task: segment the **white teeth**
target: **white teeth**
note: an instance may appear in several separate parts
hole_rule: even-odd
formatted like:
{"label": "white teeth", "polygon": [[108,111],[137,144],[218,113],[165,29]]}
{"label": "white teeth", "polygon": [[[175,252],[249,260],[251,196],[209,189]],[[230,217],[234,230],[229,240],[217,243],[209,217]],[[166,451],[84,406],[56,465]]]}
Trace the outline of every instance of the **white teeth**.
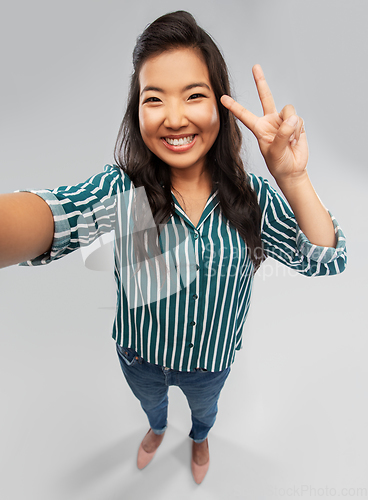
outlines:
{"label": "white teeth", "polygon": [[171,145],[175,146],[179,146],[191,143],[193,141],[194,137],[194,135],[192,135],[190,136],[178,139],[175,139],[165,138],[166,142]]}

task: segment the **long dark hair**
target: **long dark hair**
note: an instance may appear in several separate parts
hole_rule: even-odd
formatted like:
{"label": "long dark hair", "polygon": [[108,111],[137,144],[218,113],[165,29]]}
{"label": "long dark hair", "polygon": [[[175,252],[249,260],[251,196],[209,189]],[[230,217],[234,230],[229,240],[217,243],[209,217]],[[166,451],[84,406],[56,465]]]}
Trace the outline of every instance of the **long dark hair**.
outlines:
{"label": "long dark hair", "polygon": [[231,95],[227,66],[217,46],[208,33],[198,26],[192,15],[184,11],[178,11],[161,16],[149,25],[138,38],[133,53],[133,71],[125,116],[120,127],[114,153],[116,163],[131,179],[135,187],[144,186],[158,232],[160,224],[164,224],[175,211],[171,190],[171,178],[170,167],[149,150],[141,136],[138,117],[140,88],[139,81],[139,74],[143,64],[147,59],[173,48],[193,48],[199,50],[208,68],[211,84],[216,98],[220,121],[220,128],[218,136],[206,156],[206,164],[211,174],[213,183],[218,189],[218,197],[222,211],[232,226],[236,228],[247,245],[249,254],[256,270],[264,258],[260,234],[261,222],[261,213],[255,193],[250,187],[240,154],[242,139],[241,132],[233,115],[221,104],[220,99],[223,94]]}

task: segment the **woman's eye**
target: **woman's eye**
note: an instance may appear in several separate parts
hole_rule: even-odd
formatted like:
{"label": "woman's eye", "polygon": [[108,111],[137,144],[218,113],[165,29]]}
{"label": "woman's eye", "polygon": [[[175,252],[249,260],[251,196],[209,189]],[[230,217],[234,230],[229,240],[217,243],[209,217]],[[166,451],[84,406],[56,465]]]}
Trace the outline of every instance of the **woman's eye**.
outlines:
{"label": "woman's eye", "polygon": [[144,102],[146,103],[147,102],[160,102],[160,99],[156,97],[151,97],[147,98]]}
{"label": "woman's eye", "polygon": [[192,94],[189,98],[190,99],[198,99],[196,98],[206,97],[203,94],[197,93],[196,94]]}

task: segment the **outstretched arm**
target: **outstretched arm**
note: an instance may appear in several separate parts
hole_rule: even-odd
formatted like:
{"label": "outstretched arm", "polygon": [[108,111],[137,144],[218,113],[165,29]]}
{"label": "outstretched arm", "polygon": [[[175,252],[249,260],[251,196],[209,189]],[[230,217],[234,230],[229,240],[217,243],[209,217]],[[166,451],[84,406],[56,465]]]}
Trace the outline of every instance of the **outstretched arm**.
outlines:
{"label": "outstretched arm", "polygon": [[46,202],[41,198],[33,193],[25,192],[18,192],[20,193],[0,194],[0,268],[19,263],[37,257],[50,249],[53,240],[54,230],[54,223],[52,213]]}
{"label": "outstretched arm", "polygon": [[295,108],[291,105],[287,105],[278,113],[271,93],[260,65],[254,65],[253,74],[264,113],[263,117],[258,117],[243,107],[229,96],[222,96],[221,101],[257,138],[261,152],[265,159],[267,166],[287,200],[295,216],[299,226],[310,242],[318,246],[335,247],[336,239],[333,224],[329,214],[313,188],[306,169],[308,158],[308,147],[306,135],[302,119],[295,114]]}

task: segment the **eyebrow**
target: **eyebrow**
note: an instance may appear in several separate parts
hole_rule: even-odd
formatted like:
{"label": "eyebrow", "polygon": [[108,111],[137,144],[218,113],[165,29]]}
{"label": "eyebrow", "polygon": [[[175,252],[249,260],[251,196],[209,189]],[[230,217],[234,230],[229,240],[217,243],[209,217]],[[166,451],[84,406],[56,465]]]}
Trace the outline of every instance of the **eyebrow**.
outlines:
{"label": "eyebrow", "polygon": [[[182,92],[184,92],[193,88],[199,87],[203,87],[209,89],[207,90],[211,90],[209,86],[206,83],[202,82],[197,82],[188,85],[182,89]],[[154,91],[164,93],[164,90],[158,87],[152,86],[147,86],[142,90],[141,95],[145,92],[150,91]]]}

